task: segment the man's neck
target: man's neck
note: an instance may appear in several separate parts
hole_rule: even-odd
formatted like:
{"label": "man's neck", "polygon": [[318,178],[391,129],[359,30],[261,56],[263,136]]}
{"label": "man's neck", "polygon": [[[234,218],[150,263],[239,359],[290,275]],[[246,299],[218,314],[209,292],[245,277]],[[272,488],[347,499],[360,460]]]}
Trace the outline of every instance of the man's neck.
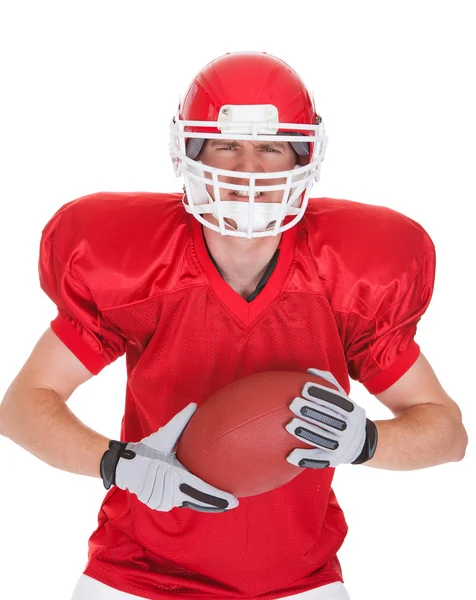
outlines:
{"label": "man's neck", "polygon": [[203,232],[208,248],[224,280],[238,293],[246,299],[255,289],[263,275],[279,244],[282,235],[248,239],[231,236],[223,236],[219,233],[204,227]]}

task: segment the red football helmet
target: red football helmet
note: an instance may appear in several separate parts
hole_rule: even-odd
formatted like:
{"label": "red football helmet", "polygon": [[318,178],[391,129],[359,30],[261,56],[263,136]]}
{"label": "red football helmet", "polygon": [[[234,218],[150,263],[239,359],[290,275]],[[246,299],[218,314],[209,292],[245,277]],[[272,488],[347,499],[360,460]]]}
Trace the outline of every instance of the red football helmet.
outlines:
{"label": "red football helmet", "polygon": [[[322,120],[315,110],[311,95],[297,73],[283,61],[266,53],[241,52],[227,54],[212,61],[195,77],[188,89],[171,124],[171,153],[177,176],[184,175],[186,193],[183,202],[186,210],[193,215],[204,225],[222,234],[248,238],[275,235],[295,225],[304,214],[313,183],[319,180],[320,165],[324,157],[327,141]],[[225,170],[205,165],[196,159],[206,139],[276,141],[276,136],[282,141],[290,142],[296,153],[307,158],[307,164],[288,171],[251,173]],[[281,203],[255,202],[257,192],[283,190]],[[228,201],[221,200],[219,192],[223,189],[246,192],[250,202]],[[256,180],[283,178],[287,181],[281,185],[256,185]],[[248,180],[247,186],[225,182],[223,178]],[[218,222],[218,227],[200,216],[206,213],[212,214]],[[207,192],[207,186],[213,186],[213,197]],[[288,214],[294,217],[284,224]],[[231,228],[230,221],[237,226]]]}

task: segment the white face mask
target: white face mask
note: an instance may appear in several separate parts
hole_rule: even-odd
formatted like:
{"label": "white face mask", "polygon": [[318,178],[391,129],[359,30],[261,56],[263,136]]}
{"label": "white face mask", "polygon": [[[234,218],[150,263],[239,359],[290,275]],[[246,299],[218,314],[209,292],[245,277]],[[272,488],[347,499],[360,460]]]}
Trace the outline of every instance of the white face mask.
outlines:
{"label": "white face mask", "polygon": [[[296,186],[294,193],[293,207],[290,202],[285,204],[279,203],[261,202],[255,198],[245,201],[215,200],[210,196],[202,179],[196,179],[193,175],[205,179],[204,168],[211,169],[204,166],[201,161],[195,161],[197,166],[189,168],[192,175],[188,180],[187,195],[184,199],[184,206],[187,212],[196,215],[211,214],[218,222],[225,221],[226,235],[231,235],[235,232],[247,235],[250,228],[252,233],[271,232],[264,235],[273,234],[274,228],[279,225],[286,215],[298,215],[300,211],[300,201],[305,185]],[[297,184],[304,176],[300,173],[293,176],[293,182]],[[234,186],[241,188],[249,193],[249,186]],[[219,190],[227,188],[227,184],[220,184]],[[236,172],[235,175],[240,177],[245,174]],[[256,178],[262,174],[260,174],[252,174]],[[295,166],[293,172],[301,167]],[[256,237],[252,235],[246,237]]]}
{"label": "white face mask", "polygon": [[[262,107],[252,105],[248,107],[240,106],[238,111],[233,112],[234,106],[226,107],[228,111],[227,123],[217,122],[204,122],[173,120],[171,126],[171,153],[177,177],[183,175],[186,194],[183,201],[186,211],[193,215],[205,226],[224,235],[252,238],[276,235],[295,225],[303,217],[314,182],[319,180],[320,166],[324,157],[327,141],[322,122],[316,125],[280,124],[277,120],[277,111],[273,114],[274,122],[263,122]],[[298,128],[310,131],[311,135],[280,135],[279,141],[311,143],[313,148],[309,163],[304,166],[296,166],[288,171],[251,173],[225,170],[209,166],[186,156],[185,138],[218,139],[256,141],[276,141],[277,129],[294,131]],[[258,192],[282,191],[282,201],[277,203],[261,203],[254,195]],[[244,192],[249,198],[247,202],[221,200],[223,190]],[[221,129],[222,134],[196,133],[196,129],[201,127]],[[262,181],[268,179],[284,179],[286,183],[262,186]],[[216,225],[203,218],[203,214],[211,214],[218,221]],[[230,122],[230,114],[237,114],[242,120]],[[207,185],[213,187],[213,199],[207,191]],[[235,180],[247,181],[246,186],[231,182]],[[288,216],[295,217],[283,226],[283,221]],[[193,127],[194,132],[185,131],[185,127]],[[258,179],[261,185],[256,185]]]}

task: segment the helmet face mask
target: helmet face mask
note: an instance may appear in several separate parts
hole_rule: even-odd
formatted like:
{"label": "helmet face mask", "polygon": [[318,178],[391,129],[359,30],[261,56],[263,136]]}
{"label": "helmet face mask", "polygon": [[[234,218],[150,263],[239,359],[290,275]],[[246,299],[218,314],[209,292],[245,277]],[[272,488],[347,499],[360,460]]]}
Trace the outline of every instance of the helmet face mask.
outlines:
{"label": "helmet face mask", "polygon": [[[216,60],[202,70],[192,83],[171,125],[171,153],[177,177],[183,175],[185,184],[184,207],[205,226],[224,235],[249,238],[276,235],[295,225],[303,217],[314,182],[319,180],[320,165],[324,157],[327,142],[322,121],[315,112],[311,97],[299,77],[282,61],[269,55],[258,53],[238,53],[226,55]],[[307,164],[282,171],[243,172],[205,165],[199,158],[204,140],[217,140],[245,142],[289,142],[297,154],[308,159]],[[258,192],[281,192],[280,201],[260,202]],[[275,74],[266,87],[257,92],[257,84],[267,73]],[[247,202],[227,199],[236,192],[249,197]],[[217,224],[205,219],[203,215],[212,215]],[[262,102],[264,96],[276,103]],[[291,117],[293,121],[285,122],[283,117]]]}

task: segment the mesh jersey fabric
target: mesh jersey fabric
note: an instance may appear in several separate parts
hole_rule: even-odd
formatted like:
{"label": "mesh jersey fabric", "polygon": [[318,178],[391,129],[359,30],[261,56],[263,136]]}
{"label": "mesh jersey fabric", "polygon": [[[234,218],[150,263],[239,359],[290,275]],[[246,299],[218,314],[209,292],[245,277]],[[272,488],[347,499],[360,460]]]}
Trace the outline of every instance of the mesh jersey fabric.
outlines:
{"label": "mesh jersey fabric", "polygon": [[[240,377],[257,372],[273,370],[305,371],[309,366],[331,371],[349,394],[350,377],[361,382],[374,395],[396,382],[416,360],[420,350],[414,339],[418,322],[430,302],[434,280],[435,256],[433,242],[419,223],[391,209],[344,200],[321,198],[311,200],[303,220],[282,235],[276,267],[259,295],[249,304],[226,284],[208,257],[199,222],[183,211],[180,194],[124,193],[97,193],[65,204],[45,226],[41,239],[39,269],[41,287],[57,306],[58,314],[50,327],[94,375],[125,353],[127,376],[124,417],[119,439],[136,442],[158,429],[191,401],[199,404],[218,389]],[[239,507],[226,513],[212,515],[177,509],[164,513],[151,510],[131,494],[115,487],[107,492],[99,512],[98,527],[91,536],[85,574],[125,592],[157,600],[181,598],[258,598],[268,600],[343,580],[337,553],[347,533],[346,520],[331,487],[334,469],[308,470],[287,484],[266,494],[241,499]]]}

